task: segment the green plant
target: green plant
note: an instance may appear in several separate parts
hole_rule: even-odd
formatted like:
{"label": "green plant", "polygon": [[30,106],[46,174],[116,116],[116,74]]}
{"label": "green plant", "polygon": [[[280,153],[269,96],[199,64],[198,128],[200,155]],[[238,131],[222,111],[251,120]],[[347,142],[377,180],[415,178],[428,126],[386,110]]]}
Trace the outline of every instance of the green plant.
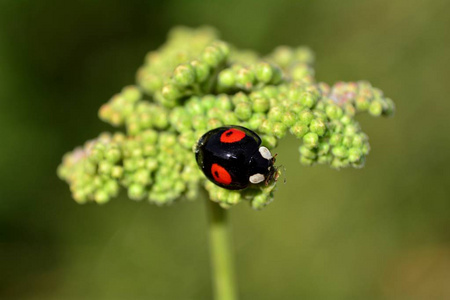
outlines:
{"label": "green plant", "polygon": [[[273,200],[276,181],[253,186],[241,191],[229,191],[216,186],[207,180],[197,167],[193,151],[198,138],[208,130],[227,124],[239,125],[250,128],[260,134],[265,146],[272,148],[289,132],[300,139],[300,162],[306,165],[327,164],[334,168],[362,167],[369,150],[368,138],[362,131],[355,117],[358,113],[367,112],[374,116],[388,116],[394,113],[394,103],[378,89],[365,82],[341,82],[332,86],[314,81],[314,54],[306,47],[293,48],[282,46],[263,58],[254,52],[239,50],[218,39],[217,33],[211,28],[191,29],[180,27],[172,30],[166,43],[159,50],[148,53],[144,64],[138,71],[136,85],[126,87],[100,108],[98,117],[116,127],[124,127],[126,132],[104,133],[64,156],[58,175],[69,184],[74,199],[79,203],[93,201],[102,204],[117,196],[121,186],[127,189],[129,198],[136,200],[146,199],[158,205],[169,204],[178,199],[198,199],[202,188],[206,189],[209,198],[225,209],[246,200],[255,209],[261,209]],[[231,250],[227,237],[225,210],[208,201],[211,211],[211,241],[216,274],[217,299],[234,299],[234,292]]]}

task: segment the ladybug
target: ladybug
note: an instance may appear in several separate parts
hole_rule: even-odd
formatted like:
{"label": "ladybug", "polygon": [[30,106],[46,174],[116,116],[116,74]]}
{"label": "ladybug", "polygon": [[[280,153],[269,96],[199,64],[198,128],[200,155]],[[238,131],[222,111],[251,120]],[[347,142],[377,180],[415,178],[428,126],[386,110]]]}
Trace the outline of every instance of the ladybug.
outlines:
{"label": "ladybug", "polygon": [[207,178],[218,186],[231,190],[237,190],[246,188],[250,184],[257,184],[263,182],[268,183],[274,176],[277,170],[274,166],[275,158],[267,148],[261,145],[261,138],[254,132],[244,127],[231,125],[217,128],[207,132],[198,140],[195,151],[197,163]]}

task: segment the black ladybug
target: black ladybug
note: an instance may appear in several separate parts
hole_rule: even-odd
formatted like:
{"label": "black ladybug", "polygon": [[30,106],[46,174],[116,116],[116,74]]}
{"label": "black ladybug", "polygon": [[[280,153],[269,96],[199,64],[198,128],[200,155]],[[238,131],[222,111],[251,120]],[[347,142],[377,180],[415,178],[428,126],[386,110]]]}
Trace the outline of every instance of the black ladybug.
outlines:
{"label": "black ladybug", "polygon": [[224,188],[232,190],[237,190],[246,188],[250,184],[257,184],[272,179],[276,171],[274,166],[275,159],[267,148],[262,146],[260,137],[254,132],[244,127],[231,125],[217,128],[204,134],[197,143],[196,150],[196,159],[199,166],[207,178],[217,185]]}

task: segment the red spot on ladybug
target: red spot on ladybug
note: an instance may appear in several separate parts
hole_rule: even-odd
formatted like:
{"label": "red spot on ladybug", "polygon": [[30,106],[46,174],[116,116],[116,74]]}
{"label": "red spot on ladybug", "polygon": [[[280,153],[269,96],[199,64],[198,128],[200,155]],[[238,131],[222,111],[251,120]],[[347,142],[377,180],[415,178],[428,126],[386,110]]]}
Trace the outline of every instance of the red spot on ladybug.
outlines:
{"label": "red spot on ladybug", "polygon": [[227,170],[221,166],[215,163],[213,163],[211,168],[211,172],[215,181],[222,184],[227,185],[229,185],[232,181],[231,177]]}
{"label": "red spot on ladybug", "polygon": [[222,133],[220,140],[223,143],[233,143],[237,142],[241,140],[246,136],[245,132],[242,131],[235,128],[231,128]]}

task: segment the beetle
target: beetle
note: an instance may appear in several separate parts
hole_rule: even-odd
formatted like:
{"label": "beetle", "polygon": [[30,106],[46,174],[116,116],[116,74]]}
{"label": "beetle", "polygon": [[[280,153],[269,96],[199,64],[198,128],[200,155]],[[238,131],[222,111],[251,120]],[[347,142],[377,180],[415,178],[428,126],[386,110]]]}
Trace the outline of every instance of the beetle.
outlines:
{"label": "beetle", "polygon": [[272,178],[276,178],[275,158],[267,148],[261,145],[261,139],[256,133],[249,129],[241,126],[231,125],[213,129],[204,134],[198,141],[195,148],[195,154],[197,163],[200,168],[208,179],[217,185],[226,189],[233,190],[238,190],[246,188],[251,184],[258,184],[262,182],[268,183]]}

